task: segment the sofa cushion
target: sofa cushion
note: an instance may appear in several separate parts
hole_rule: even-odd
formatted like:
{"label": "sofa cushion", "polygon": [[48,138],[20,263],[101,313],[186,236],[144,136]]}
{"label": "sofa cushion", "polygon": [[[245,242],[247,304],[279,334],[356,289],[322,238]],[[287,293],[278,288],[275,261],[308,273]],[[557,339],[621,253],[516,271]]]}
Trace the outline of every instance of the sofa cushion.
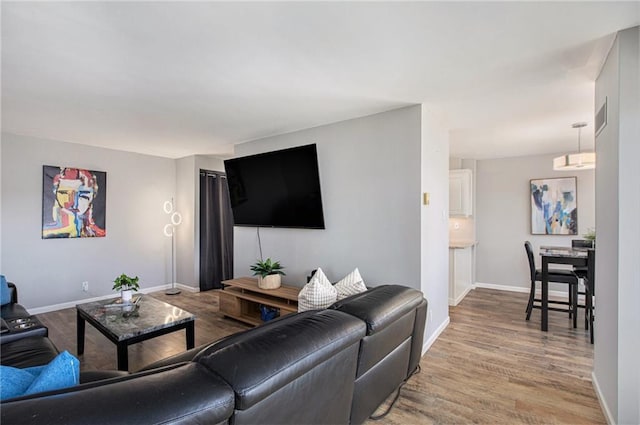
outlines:
{"label": "sofa cushion", "polygon": [[79,384],[79,360],[66,351],[63,351],[47,365],[31,367],[23,369],[6,366],[0,366],[0,399],[5,399],[19,396],[64,388]]}
{"label": "sofa cushion", "polygon": [[304,286],[300,292],[298,298],[298,311],[301,312],[311,310],[327,308],[329,306],[337,300],[337,290],[326,277],[321,268],[318,268],[311,279],[309,283]]}
{"label": "sofa cushion", "polygon": [[335,303],[330,308],[345,312],[355,316],[366,322],[368,330],[367,334],[369,335],[378,331],[384,328],[406,314],[410,310],[414,309],[422,302],[423,298],[422,293],[418,290],[406,287],[394,285],[383,285],[371,289],[366,292],[355,295]]}
{"label": "sofa cushion", "polygon": [[1,306],[1,317],[6,320],[20,318],[25,318],[30,316],[27,310],[20,304],[13,303],[9,303]]}
{"label": "sofa cushion", "polygon": [[346,314],[329,310],[322,310],[290,315],[247,332],[235,335],[211,346],[195,359],[221,377],[232,386],[236,394],[236,409],[242,410],[248,408],[309,371],[317,365],[339,353],[348,346],[359,343],[366,330],[364,322]]}
{"label": "sofa cushion", "polygon": [[5,366],[10,366],[20,368],[25,368],[35,366],[39,366],[47,364],[57,356],[59,352],[53,343],[48,338],[37,336],[32,337],[23,338],[2,344],[1,349],[0,363]]}
{"label": "sofa cushion", "polygon": [[[415,310],[410,310],[384,328],[372,334],[367,335],[361,342],[358,364],[357,378],[367,372],[373,367],[380,362],[391,352],[406,341],[411,339],[414,330]],[[408,368],[408,359],[403,372],[405,378]]]}
{"label": "sofa cushion", "polygon": [[337,292],[337,300],[341,300],[353,295],[367,291],[367,288],[359,272],[358,268],[355,268],[354,270],[334,285]]}

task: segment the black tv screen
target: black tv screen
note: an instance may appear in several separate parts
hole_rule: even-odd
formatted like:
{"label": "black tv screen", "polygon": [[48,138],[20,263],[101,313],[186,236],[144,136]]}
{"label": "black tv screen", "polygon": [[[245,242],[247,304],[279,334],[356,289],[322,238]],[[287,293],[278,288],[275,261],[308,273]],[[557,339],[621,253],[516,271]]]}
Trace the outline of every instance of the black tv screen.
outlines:
{"label": "black tv screen", "polygon": [[232,159],[224,161],[234,222],[238,226],[251,226],[325,229],[318,166],[316,144],[302,146]]}

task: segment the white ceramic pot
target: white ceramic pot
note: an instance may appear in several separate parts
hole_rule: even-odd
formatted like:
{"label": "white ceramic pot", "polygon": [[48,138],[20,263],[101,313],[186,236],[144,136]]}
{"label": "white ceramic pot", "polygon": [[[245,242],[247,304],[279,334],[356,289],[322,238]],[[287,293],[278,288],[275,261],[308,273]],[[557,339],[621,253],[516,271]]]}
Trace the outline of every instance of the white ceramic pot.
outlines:
{"label": "white ceramic pot", "polygon": [[262,289],[278,289],[281,285],[281,274],[272,274],[274,275],[269,275],[263,278],[262,276],[258,276],[258,287]]}
{"label": "white ceramic pot", "polygon": [[123,303],[127,303],[131,302],[132,296],[133,291],[129,289],[130,290],[123,290],[121,291],[121,295]]}

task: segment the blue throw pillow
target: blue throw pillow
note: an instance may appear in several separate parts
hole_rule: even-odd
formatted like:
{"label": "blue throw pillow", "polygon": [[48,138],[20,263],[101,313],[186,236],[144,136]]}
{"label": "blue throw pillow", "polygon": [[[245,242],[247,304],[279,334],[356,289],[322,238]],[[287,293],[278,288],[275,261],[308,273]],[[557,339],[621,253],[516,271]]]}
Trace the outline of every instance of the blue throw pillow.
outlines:
{"label": "blue throw pillow", "polygon": [[3,400],[23,395],[36,377],[26,369],[21,369],[5,366],[0,366],[0,399]]}
{"label": "blue throw pillow", "polygon": [[66,351],[60,354],[47,365],[21,369],[5,366],[0,366],[0,400],[41,392],[61,389],[79,384],[79,360]]}
{"label": "blue throw pillow", "polygon": [[2,305],[9,304],[11,301],[11,292],[9,288],[8,284],[4,275],[0,275],[0,296],[1,300],[0,304]]}

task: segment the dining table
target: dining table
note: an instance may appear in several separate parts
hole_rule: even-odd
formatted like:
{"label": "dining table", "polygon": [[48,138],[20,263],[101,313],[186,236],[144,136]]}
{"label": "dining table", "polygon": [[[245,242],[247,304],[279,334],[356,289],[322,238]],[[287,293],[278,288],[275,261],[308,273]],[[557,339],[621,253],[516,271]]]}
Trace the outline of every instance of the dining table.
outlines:
{"label": "dining table", "polygon": [[592,248],[552,246],[540,246],[540,254],[542,262],[542,272],[541,317],[541,330],[547,332],[548,328],[549,294],[549,264],[562,264],[586,267],[588,264],[588,250]]}

